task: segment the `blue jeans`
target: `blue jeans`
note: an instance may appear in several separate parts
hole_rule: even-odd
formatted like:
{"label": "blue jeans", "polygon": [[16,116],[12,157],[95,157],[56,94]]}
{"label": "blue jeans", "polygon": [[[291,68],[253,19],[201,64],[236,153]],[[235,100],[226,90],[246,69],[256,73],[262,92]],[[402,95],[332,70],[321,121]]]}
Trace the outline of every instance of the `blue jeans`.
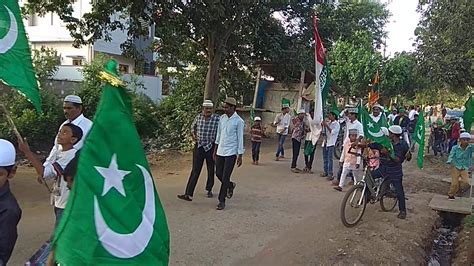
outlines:
{"label": "blue jeans", "polygon": [[276,157],[283,156],[284,156],[284,148],[283,148],[285,140],[287,135],[284,135],[277,133],[278,137],[278,146],[276,154]]}
{"label": "blue jeans", "polygon": [[[390,182],[394,187],[396,191],[398,201],[399,209],[400,212],[406,212],[406,203],[404,190],[402,182],[403,177],[387,177]],[[374,179],[377,178],[386,177],[385,168],[385,167],[381,165],[378,169],[374,170],[371,174]]]}
{"label": "blue jeans", "polygon": [[331,146],[329,147],[324,147],[322,148],[323,158],[323,166],[324,174],[328,175],[329,176],[333,176],[333,157],[335,146]]}

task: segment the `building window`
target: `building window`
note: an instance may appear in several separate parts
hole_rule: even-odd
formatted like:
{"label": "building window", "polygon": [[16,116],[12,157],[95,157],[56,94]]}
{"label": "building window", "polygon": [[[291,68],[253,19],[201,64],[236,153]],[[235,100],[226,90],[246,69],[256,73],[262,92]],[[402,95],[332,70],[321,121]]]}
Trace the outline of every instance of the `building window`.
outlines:
{"label": "building window", "polygon": [[119,71],[124,74],[130,73],[129,72],[129,66],[124,64],[119,64]]}
{"label": "building window", "polygon": [[72,65],[75,66],[82,66],[83,62],[84,61],[80,58],[73,58],[72,61]]}

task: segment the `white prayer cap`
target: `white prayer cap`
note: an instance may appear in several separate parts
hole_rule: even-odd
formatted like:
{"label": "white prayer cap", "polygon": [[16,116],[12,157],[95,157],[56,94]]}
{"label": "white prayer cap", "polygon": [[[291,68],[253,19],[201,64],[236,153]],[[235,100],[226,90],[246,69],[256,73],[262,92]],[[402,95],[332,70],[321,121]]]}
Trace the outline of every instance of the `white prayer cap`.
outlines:
{"label": "white prayer cap", "polygon": [[214,107],[214,105],[212,101],[210,100],[204,100],[203,104],[201,105],[204,107],[212,107],[210,108]]}
{"label": "white prayer cap", "polygon": [[261,118],[258,116],[257,115],[254,119],[254,121],[261,121]]}
{"label": "white prayer cap", "polygon": [[358,133],[358,129],[349,129],[349,135],[358,135],[359,131]]}
{"label": "white prayer cap", "polygon": [[385,127],[381,127],[381,130],[385,136],[389,136],[389,132],[387,128]]}
{"label": "white prayer cap", "polygon": [[3,166],[11,166],[15,164],[16,155],[16,151],[15,148],[12,143],[4,139],[0,139],[0,167]]}
{"label": "white prayer cap", "polygon": [[64,98],[64,102],[76,103],[77,104],[82,104],[82,100],[79,96],[75,95],[69,95]]}
{"label": "white prayer cap", "polygon": [[291,107],[290,106],[289,104],[283,104],[282,107],[282,109],[287,108]]}
{"label": "white prayer cap", "polygon": [[470,133],[466,132],[464,132],[460,134],[460,139],[471,139],[471,137]]}
{"label": "white prayer cap", "polygon": [[402,128],[398,125],[393,125],[391,126],[390,126],[388,130],[392,133],[397,135],[401,135],[403,132]]}
{"label": "white prayer cap", "polygon": [[383,106],[377,103],[373,105],[372,108],[372,109],[376,108],[380,108],[378,109],[383,110]]}
{"label": "white prayer cap", "polygon": [[298,114],[304,114],[307,112],[303,109],[300,109],[298,112]]}

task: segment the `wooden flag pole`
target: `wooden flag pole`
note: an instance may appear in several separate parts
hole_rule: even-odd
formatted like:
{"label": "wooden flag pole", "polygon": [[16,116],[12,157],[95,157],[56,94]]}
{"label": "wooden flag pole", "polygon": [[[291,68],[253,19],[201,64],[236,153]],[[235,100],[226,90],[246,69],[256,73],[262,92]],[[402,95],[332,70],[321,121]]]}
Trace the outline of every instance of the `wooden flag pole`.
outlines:
{"label": "wooden flag pole", "polygon": [[23,139],[16,126],[12,118],[11,117],[9,112],[3,103],[0,103],[0,107],[3,111],[3,114],[4,112],[6,118],[12,129],[19,142],[23,143]]}

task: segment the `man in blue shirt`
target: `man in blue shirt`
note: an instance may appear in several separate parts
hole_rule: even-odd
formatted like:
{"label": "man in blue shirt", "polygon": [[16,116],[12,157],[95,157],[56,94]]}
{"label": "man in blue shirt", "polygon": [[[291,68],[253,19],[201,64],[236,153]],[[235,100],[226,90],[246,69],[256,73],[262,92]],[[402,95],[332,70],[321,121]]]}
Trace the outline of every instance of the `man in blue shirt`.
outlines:
{"label": "man in blue shirt", "polygon": [[387,177],[388,179],[394,187],[396,191],[399,204],[399,213],[397,217],[401,219],[406,219],[406,208],[405,195],[402,182],[403,176],[402,163],[405,161],[409,148],[408,144],[403,140],[401,138],[403,131],[401,127],[397,125],[393,125],[389,127],[389,138],[391,139],[394,151],[393,157],[390,155],[388,150],[378,143],[374,143],[368,144],[369,148],[379,150],[381,155],[387,159],[380,160],[380,164],[379,168],[372,172],[373,178]]}
{"label": "man in blue shirt", "polygon": [[16,154],[14,146],[8,141],[0,138],[0,266],[7,265],[8,260],[9,260],[17,239],[17,225],[21,217],[21,210],[13,194],[11,193],[8,180],[14,177],[16,171],[15,160]]}
{"label": "man in blue shirt", "polygon": [[225,207],[225,201],[226,197],[230,199],[233,195],[236,184],[230,181],[230,178],[236,162],[239,168],[242,164],[242,156],[244,152],[243,136],[244,128],[244,122],[236,112],[236,99],[229,97],[224,102],[224,110],[225,114],[221,116],[217,132],[215,154],[214,154],[216,165],[216,175],[222,184],[220,189],[219,198],[219,203],[217,206],[217,210],[223,210]]}

